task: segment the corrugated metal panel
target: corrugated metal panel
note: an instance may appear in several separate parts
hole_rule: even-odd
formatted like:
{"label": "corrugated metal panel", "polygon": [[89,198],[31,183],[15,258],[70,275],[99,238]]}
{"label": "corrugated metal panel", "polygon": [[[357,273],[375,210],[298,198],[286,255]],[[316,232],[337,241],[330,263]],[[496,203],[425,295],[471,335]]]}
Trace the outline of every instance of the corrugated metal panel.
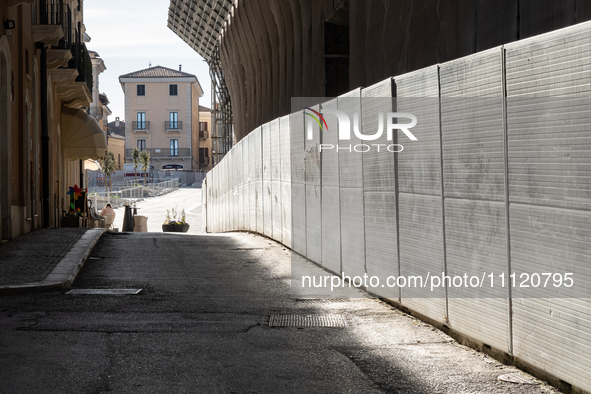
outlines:
{"label": "corrugated metal panel", "polygon": [[289,123],[291,132],[290,135],[290,146],[291,168],[291,181],[294,183],[305,183],[305,171],[304,154],[305,150],[304,129],[304,118],[303,111],[299,111],[299,112],[291,114]]}
{"label": "corrugated metal panel", "polygon": [[290,119],[290,115],[288,115],[280,118],[280,127],[279,131],[280,135],[280,180],[283,182],[291,183],[291,140]]}
{"label": "corrugated metal panel", "polygon": [[[505,211],[504,203],[445,198],[445,219],[447,271],[449,276],[482,276],[484,272],[497,274],[507,271],[506,254]],[[509,351],[508,312],[507,289],[499,287],[465,288],[451,286],[448,291],[449,297],[448,306],[450,323],[452,328],[471,337],[502,350]]]}
{"label": "corrugated metal panel", "polygon": [[282,200],[281,181],[271,181],[271,193],[272,197],[271,201],[272,207],[272,238],[279,242],[282,242]]}
{"label": "corrugated metal panel", "polygon": [[[440,275],[444,272],[441,197],[415,194],[399,193],[400,213],[399,223],[400,237],[400,274],[406,277],[410,275],[419,275],[426,278],[428,273],[432,275]],[[445,323],[446,309],[445,294],[444,287],[432,290],[428,288],[401,288],[401,300],[404,305],[441,323]]]}
{"label": "corrugated metal panel", "polygon": [[[399,197],[400,265],[401,276],[418,275],[426,276],[427,272],[438,273],[444,272],[443,229],[441,190],[439,110],[439,87],[438,66],[434,66],[397,77],[395,79],[397,97],[396,108],[398,112],[410,113],[416,116],[418,121],[412,132],[417,137],[418,141],[411,142],[402,132],[398,132],[399,143],[404,146],[404,150],[398,156]],[[401,300],[404,305],[441,323],[445,323],[446,309],[445,291],[442,287],[433,291],[414,288],[401,288]]]}
{"label": "corrugated metal panel", "polygon": [[[392,101],[392,79],[390,78],[377,84],[362,90],[362,96],[361,133],[367,135],[373,135],[382,127],[382,134],[377,140],[360,142],[374,148],[364,153],[352,153],[362,156],[363,173],[365,244],[366,269],[368,276],[377,276],[383,284],[389,276],[398,275],[397,231],[394,154],[383,147],[378,151],[377,147],[369,144],[380,144],[387,146],[394,142],[386,139],[385,124],[385,115],[389,112],[393,112]],[[391,297],[398,294],[398,289],[387,287],[371,289],[377,294],[386,297]],[[379,114],[382,113],[381,126]]]}
{"label": "corrugated metal panel", "polygon": [[[576,295],[580,299],[538,298],[521,299],[513,304],[513,332],[515,356],[564,380],[577,387],[591,392],[591,314],[589,258],[591,254],[591,183],[588,178],[591,171],[591,134],[588,127],[591,122],[591,47],[590,22],[578,25],[506,46],[507,120],[509,172],[511,255],[512,268],[516,273],[572,272],[577,285],[585,291]],[[557,290],[551,287],[539,291],[547,294]],[[519,297],[522,289],[516,289],[514,296]]]}
{"label": "corrugated metal panel", "polygon": [[[338,153],[335,149],[326,149],[321,152],[322,178],[322,248],[322,262],[323,266],[332,271],[338,273],[341,271],[341,247],[339,183],[339,176]],[[323,133],[323,144],[338,145],[338,124],[336,116],[332,115],[326,115],[325,118],[328,128]],[[337,109],[337,100],[333,99],[321,105],[323,109]]]}
{"label": "corrugated metal panel", "polygon": [[[322,138],[320,127],[311,117],[306,115],[305,120],[305,154],[304,158],[305,162],[306,196],[306,233],[307,239],[306,256],[314,262],[321,263],[322,251],[322,233],[321,190],[320,154],[319,149]],[[320,108],[317,104],[311,108],[319,113]],[[312,139],[309,139],[308,128],[312,128]],[[311,113],[308,110],[304,113]]]}
{"label": "corrugated metal panel", "polygon": [[263,197],[263,234],[272,238],[273,234],[273,221],[272,212],[273,204],[271,180],[272,180],[272,168],[275,163],[272,160],[271,123],[267,123],[262,126],[262,155]]}
{"label": "corrugated metal panel", "polygon": [[341,256],[342,266],[342,272],[348,276],[361,275],[365,274],[365,254],[364,231],[363,204],[363,192],[361,188],[346,188],[340,187],[340,193],[341,215],[341,238],[342,252]]}
{"label": "corrugated metal panel", "polygon": [[306,184],[306,234],[307,238],[306,257],[319,264],[322,262],[322,222],[321,199],[321,187],[316,185]]}
{"label": "corrugated metal panel", "polygon": [[[341,226],[341,250],[342,272],[348,275],[363,275],[365,271],[365,251],[364,218],[362,166],[362,155],[357,152],[340,149],[338,154],[339,160],[339,167]],[[355,111],[361,117],[361,89],[357,89],[336,98],[338,109],[345,112],[353,125]],[[339,146],[344,147],[359,144],[361,140],[357,139],[351,129],[351,141],[340,141]]]}
{"label": "corrugated metal panel", "polygon": [[395,78],[397,96],[396,103],[398,112],[411,113],[417,117],[417,125],[410,130],[417,137],[417,141],[410,141],[402,132],[398,131],[399,143],[404,146],[404,150],[398,156],[399,189],[401,193],[410,193],[434,195],[441,195],[439,108],[439,97],[438,67],[434,66],[419,71],[403,75]]}
{"label": "corrugated metal panel", "polygon": [[246,138],[248,142],[249,162],[248,190],[249,196],[249,230],[253,232],[257,232],[257,206],[256,193],[255,182],[256,164],[257,162],[256,157],[257,153],[255,141],[254,134],[249,134]]}
{"label": "corrugated metal panel", "polygon": [[[501,57],[499,48],[466,59],[462,59],[441,65],[441,120],[442,124],[445,197],[451,197],[487,200],[504,201],[503,113],[503,108],[501,96]],[[461,95],[469,97],[473,96],[484,97],[471,99],[461,98],[453,98]],[[497,98],[483,98],[490,95]]]}
{"label": "corrugated metal panel", "polygon": [[[392,101],[392,79],[390,78],[375,85],[363,89],[361,93],[362,98],[361,103],[362,113],[360,117],[361,123],[361,133],[368,136],[374,135],[382,126],[382,134],[378,139],[369,141],[359,141],[363,144],[382,144],[386,146],[394,143],[386,139],[387,135],[385,128],[385,115],[389,112],[393,112]],[[384,147],[378,150],[376,146],[366,152],[362,153],[363,181],[364,192],[371,192],[386,191],[390,192],[395,190],[394,153],[389,151]],[[379,121],[380,112],[383,117],[380,126]]]}
{"label": "corrugated metal panel", "polygon": [[281,178],[281,209],[282,231],[282,239],[285,246],[292,247],[292,215],[291,192],[291,139],[290,116],[288,115],[280,118],[280,142]]}
{"label": "corrugated metal panel", "polygon": [[292,221],[292,239],[293,245],[292,247],[296,252],[306,256],[307,241],[306,228],[306,187],[304,183],[294,183],[291,184]]}
{"label": "corrugated metal panel", "polygon": [[293,248],[292,233],[292,211],[293,207],[291,201],[292,196],[291,183],[285,182],[281,182],[281,197],[282,205],[281,203],[282,223],[282,239],[283,244],[290,248]]}
{"label": "corrugated metal panel", "polygon": [[333,272],[341,273],[341,242],[340,219],[340,209],[339,188],[335,186],[322,186],[322,265]]}
{"label": "corrugated metal panel", "polygon": [[280,183],[281,179],[281,163],[280,156],[282,148],[281,142],[280,123],[280,119],[278,118],[270,123],[271,162],[271,169],[270,173],[271,177],[271,202],[272,228],[271,233],[272,238],[280,242],[282,241],[282,212],[281,187]]}
{"label": "corrugated metal panel", "polygon": [[[505,218],[503,122],[501,49],[494,49],[441,65],[440,72],[442,144],[445,203],[445,222],[447,271],[449,275],[480,275],[484,272],[506,272],[507,268]],[[510,351],[508,302],[506,289],[481,288],[466,294],[463,289],[451,287],[449,291],[448,309],[451,326],[459,332],[502,350]],[[488,298],[475,298],[486,294]],[[472,297],[463,299],[455,297]]]}
{"label": "corrugated metal panel", "polygon": [[269,123],[270,127],[270,157],[271,155],[270,164],[271,165],[270,172],[270,180],[275,181],[281,181],[281,159],[280,161],[281,148],[280,137],[281,139],[280,130],[280,118],[277,118]]}
{"label": "corrugated metal panel", "polygon": [[[349,141],[340,141],[339,158],[340,186],[349,188],[353,187],[362,188],[363,184],[362,173],[362,155],[356,152],[350,152],[344,149],[361,143],[361,141],[356,137],[351,129],[351,140]],[[361,89],[359,88],[337,98],[337,105],[339,110],[345,112],[349,117],[351,124],[353,128],[354,117],[356,112],[360,120],[361,115]]]}

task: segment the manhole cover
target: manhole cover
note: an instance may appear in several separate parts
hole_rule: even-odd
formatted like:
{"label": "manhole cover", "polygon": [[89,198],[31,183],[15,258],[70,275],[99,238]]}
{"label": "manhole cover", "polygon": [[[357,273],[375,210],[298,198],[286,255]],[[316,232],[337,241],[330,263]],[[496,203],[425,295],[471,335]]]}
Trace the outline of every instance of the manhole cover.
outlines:
{"label": "manhole cover", "polygon": [[135,295],[142,291],[142,289],[74,289],[69,291],[64,294],[73,295]]}
{"label": "manhole cover", "polygon": [[345,318],[341,315],[329,314],[331,315],[315,315],[293,314],[281,314],[277,315],[271,315],[269,322],[269,327],[346,327],[347,325]]}
{"label": "manhole cover", "polygon": [[497,380],[518,384],[523,384],[536,385],[540,383],[536,381],[532,378],[528,378],[518,373],[511,373],[509,374],[504,374],[499,376]]}

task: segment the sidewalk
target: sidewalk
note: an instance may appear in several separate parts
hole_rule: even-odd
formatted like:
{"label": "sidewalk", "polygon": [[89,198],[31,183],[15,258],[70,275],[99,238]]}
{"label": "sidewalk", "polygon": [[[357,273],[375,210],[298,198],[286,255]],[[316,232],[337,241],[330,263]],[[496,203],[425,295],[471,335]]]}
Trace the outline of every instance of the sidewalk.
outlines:
{"label": "sidewalk", "polygon": [[106,229],[70,228],[49,228],[34,231],[20,236],[13,240],[0,245],[0,294],[61,288],[67,288],[71,286],[94,246]]}

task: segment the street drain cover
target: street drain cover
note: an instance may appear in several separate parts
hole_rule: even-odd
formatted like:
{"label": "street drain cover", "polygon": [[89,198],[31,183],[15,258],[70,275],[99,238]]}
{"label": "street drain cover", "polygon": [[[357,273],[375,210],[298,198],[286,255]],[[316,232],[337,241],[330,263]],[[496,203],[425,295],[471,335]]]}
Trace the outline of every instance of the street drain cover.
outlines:
{"label": "street drain cover", "polygon": [[269,322],[269,327],[346,327],[347,323],[345,319],[342,315],[331,314],[327,315],[315,315],[293,314],[280,314],[276,315],[271,315]]}
{"label": "street drain cover", "polygon": [[523,384],[536,385],[540,383],[536,381],[532,378],[528,378],[518,373],[511,373],[509,374],[504,374],[499,376],[497,380],[518,384]]}
{"label": "street drain cover", "polygon": [[66,292],[65,294],[72,295],[135,295],[141,292],[143,289],[74,289]]}
{"label": "street drain cover", "polygon": [[308,299],[294,299],[295,302],[303,303],[308,304],[324,304],[337,303],[348,302],[351,300],[349,299],[345,299],[341,298],[337,299],[332,299],[328,298],[324,299],[316,299],[310,298]]}

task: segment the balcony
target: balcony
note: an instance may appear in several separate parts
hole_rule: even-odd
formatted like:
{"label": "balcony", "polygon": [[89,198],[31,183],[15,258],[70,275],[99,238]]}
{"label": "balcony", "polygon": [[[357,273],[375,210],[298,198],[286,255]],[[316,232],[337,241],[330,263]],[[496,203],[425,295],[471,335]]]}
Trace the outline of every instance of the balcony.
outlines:
{"label": "balcony", "polygon": [[132,124],[133,129],[134,133],[139,131],[140,132],[145,132],[147,133],[150,129],[150,121],[133,121]]}
{"label": "balcony", "polygon": [[49,47],[47,51],[47,67],[52,74],[52,78],[57,86],[57,94],[62,100],[64,105],[74,108],[90,106],[93,85],[92,66],[88,52],[83,42],[81,31],[74,26],[72,9],[62,0],[47,3],[47,1],[40,1],[39,8],[33,7],[32,21],[33,25],[33,38],[35,42],[40,42]]}
{"label": "balcony", "polygon": [[171,131],[176,131],[180,132],[182,129],[182,121],[165,121],[165,128],[167,133]]}
{"label": "balcony", "polygon": [[206,130],[200,130],[199,133],[199,139],[202,140],[206,140],[208,137],[208,131]]}
{"label": "balcony", "polygon": [[[151,160],[170,159],[178,159],[183,160],[192,158],[190,148],[182,148],[172,149],[169,147],[164,148],[144,149],[150,153]],[[125,155],[127,160],[131,160],[132,156],[133,149],[125,149]]]}

